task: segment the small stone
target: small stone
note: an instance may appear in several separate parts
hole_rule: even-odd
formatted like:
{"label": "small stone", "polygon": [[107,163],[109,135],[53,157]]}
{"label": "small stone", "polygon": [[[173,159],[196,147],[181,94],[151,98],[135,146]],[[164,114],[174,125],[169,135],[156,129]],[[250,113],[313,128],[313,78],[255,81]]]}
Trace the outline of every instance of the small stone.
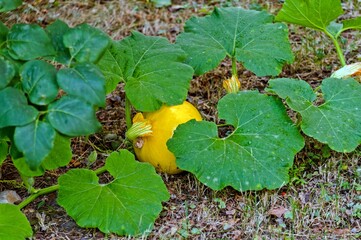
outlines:
{"label": "small stone", "polygon": [[0,203],[8,203],[12,204],[17,203],[21,201],[21,197],[14,191],[10,190],[6,190],[2,192],[0,192]]}

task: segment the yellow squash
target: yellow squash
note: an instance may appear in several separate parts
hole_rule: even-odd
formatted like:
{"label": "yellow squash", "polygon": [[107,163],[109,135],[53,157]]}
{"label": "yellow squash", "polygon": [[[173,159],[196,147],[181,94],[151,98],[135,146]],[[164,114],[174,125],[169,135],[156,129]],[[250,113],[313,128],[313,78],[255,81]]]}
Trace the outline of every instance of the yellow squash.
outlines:
{"label": "yellow squash", "polygon": [[199,121],[203,119],[197,109],[191,104],[185,101],[183,104],[174,106],[162,106],[158,111],[147,113],[137,113],[133,119],[133,125],[127,133],[127,137],[133,142],[135,154],[140,161],[151,163],[158,171],[170,174],[176,174],[182,171],[176,166],[175,156],[168,149],[166,143],[173,135],[174,130],[176,129],[178,125],[186,122],[192,119]]}

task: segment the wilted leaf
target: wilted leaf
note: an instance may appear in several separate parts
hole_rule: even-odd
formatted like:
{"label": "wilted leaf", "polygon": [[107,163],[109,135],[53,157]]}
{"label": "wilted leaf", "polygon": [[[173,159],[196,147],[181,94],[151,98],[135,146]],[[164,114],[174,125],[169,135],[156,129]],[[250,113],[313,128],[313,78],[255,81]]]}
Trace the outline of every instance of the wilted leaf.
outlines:
{"label": "wilted leaf", "polygon": [[341,152],[352,152],[361,142],[361,85],[355,80],[350,78],[344,80],[333,78],[329,78],[323,80],[320,88],[323,94],[323,98],[318,100],[325,101],[320,106],[316,106],[315,102],[317,98],[311,87],[306,82],[294,79],[275,79],[270,81],[268,91],[273,92],[285,99],[290,108],[300,113],[302,117],[301,127],[304,133],[316,139],[321,142],[329,145],[331,149]]}
{"label": "wilted leaf", "polygon": [[188,55],[188,63],[194,68],[197,75],[200,75],[216,67],[227,56],[231,58],[235,57],[238,61],[242,62],[245,67],[259,76],[280,74],[283,64],[294,61],[288,38],[288,31],[286,25],[278,23],[273,23],[273,16],[264,11],[245,10],[241,8],[216,8],[211,16],[192,18],[185,23],[185,32],[180,34],[177,38],[177,42]]}
{"label": "wilted leaf", "polygon": [[200,122],[192,120],[177,127],[172,138],[167,143],[170,151],[174,153],[178,167],[193,173],[204,184],[215,190],[230,186],[240,191],[278,188],[285,184],[289,181],[288,171],[293,164],[294,155],[304,146],[304,140],[288,116],[284,107],[280,100],[257,92],[241,92],[237,94],[228,94],[218,102],[219,119],[225,119],[227,125],[234,126],[234,131],[227,136],[219,138],[217,126],[213,123],[204,121]]}
{"label": "wilted leaf", "polygon": [[131,36],[117,42],[113,42],[112,46],[99,63],[99,67],[103,72],[106,78],[107,92],[114,90],[118,82],[122,81],[126,82],[125,89],[127,96],[136,109],[142,111],[153,111],[158,109],[165,103],[169,105],[175,105],[180,104],[185,100],[193,73],[193,69],[189,66],[183,63],[186,57],[180,47],[170,43],[166,38],[145,36],[137,32],[133,32]]}
{"label": "wilted leaf", "polygon": [[65,208],[68,214],[82,227],[96,227],[106,234],[112,232],[122,235],[136,235],[152,228],[153,223],[162,209],[161,201],[165,201],[170,197],[162,180],[151,165],[135,161],[134,156],[125,149],[120,152],[114,152],[108,157],[105,167],[114,179],[110,183],[99,184],[99,179],[93,171],[82,169],[71,170],[59,178],[59,188],[58,203]]}

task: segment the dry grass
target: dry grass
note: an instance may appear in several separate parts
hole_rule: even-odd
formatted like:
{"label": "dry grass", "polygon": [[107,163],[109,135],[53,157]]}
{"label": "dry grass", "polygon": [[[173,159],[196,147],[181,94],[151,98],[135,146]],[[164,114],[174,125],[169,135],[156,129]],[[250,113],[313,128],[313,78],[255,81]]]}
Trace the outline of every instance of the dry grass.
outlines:
{"label": "dry grass", "polygon": [[[275,191],[239,192],[229,188],[216,192],[211,190],[200,183],[189,173],[171,176],[162,175],[171,196],[170,200],[164,204],[164,209],[156,222],[153,230],[138,239],[333,239],[361,239],[361,148],[351,154],[339,154],[331,151],[315,141],[308,139],[308,145],[296,157],[295,164],[290,173],[291,181],[288,185]],[[148,35],[164,36],[173,42],[177,34],[182,31],[184,22],[192,15],[200,16],[208,13],[216,6],[242,5],[243,7],[256,6],[251,4],[258,3],[272,12],[277,12],[281,4],[276,1],[174,1],[173,7],[156,9],[142,1],[113,0],[105,1],[64,1],[28,0],[21,9],[13,13],[4,14],[0,17],[9,26],[18,22],[46,25],[59,18],[72,26],[85,22],[102,29],[114,39],[121,39],[129,35],[133,29]],[[296,60],[292,65],[286,66],[280,76],[304,79],[316,86],[335,69],[339,66],[334,50],[329,40],[322,35],[311,30],[290,26],[290,37]],[[80,229],[56,203],[56,194],[51,194],[38,200],[24,209],[35,231],[34,239],[98,239],[106,236],[95,229]],[[221,80],[229,76],[229,62],[225,61],[219,68],[193,80],[189,95],[190,100],[198,107],[207,120],[217,121],[215,105],[224,94],[220,89]],[[105,130],[90,139],[99,148],[107,150],[118,148],[121,142],[106,138],[111,132],[122,138],[124,134],[123,92],[121,86],[109,97],[107,107],[98,114]],[[81,137],[73,140],[75,165],[86,165],[86,160],[93,147]],[[262,91],[267,84],[268,78],[258,78],[248,71],[240,70],[240,75],[245,89],[258,89]],[[358,16],[360,4],[358,1],[345,1],[344,7],[348,9],[348,16]],[[348,46],[347,59],[352,62],[358,61],[358,45]],[[6,162],[2,167],[3,176],[17,176],[10,163]],[[45,177],[38,179],[39,185],[45,185],[62,171],[48,173]],[[0,189],[20,187],[12,182],[0,183]],[[344,37],[347,41],[356,36],[346,32]],[[109,235],[108,239],[134,239]]]}

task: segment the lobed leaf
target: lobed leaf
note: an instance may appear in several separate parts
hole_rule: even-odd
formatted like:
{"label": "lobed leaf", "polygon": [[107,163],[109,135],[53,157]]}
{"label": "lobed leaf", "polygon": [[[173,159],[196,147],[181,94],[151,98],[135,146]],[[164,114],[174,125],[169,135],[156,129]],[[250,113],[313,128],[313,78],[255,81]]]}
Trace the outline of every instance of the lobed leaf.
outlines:
{"label": "lobed leaf", "polygon": [[282,68],[282,64],[293,62],[293,57],[288,38],[288,31],[286,25],[278,23],[273,24],[273,16],[263,10],[263,12],[238,8],[216,8],[210,16],[189,19],[185,25],[185,31],[178,36],[176,41],[189,56],[187,62],[194,68],[197,75],[200,75],[213,69],[227,56],[231,58],[235,57],[238,61],[242,62],[245,67],[259,76],[272,75],[278,75]]}
{"label": "lobed leaf", "polygon": [[228,94],[218,102],[219,119],[225,119],[227,124],[234,127],[234,131],[223,137],[219,137],[217,127],[214,123],[191,121],[177,127],[172,138],[167,142],[168,148],[175,154],[177,166],[194,174],[204,184],[215,190],[219,190],[229,186],[240,191],[278,188],[285,184],[289,181],[288,171],[293,164],[294,155],[304,147],[304,141],[301,135],[287,114],[282,102],[276,98],[255,92],[241,92],[237,94]]}
{"label": "lobed leaf", "polygon": [[345,31],[351,29],[361,29],[361,17],[357,17],[355,18],[344,20],[342,21],[343,27],[342,31]]}
{"label": "lobed leaf", "polygon": [[0,239],[7,240],[21,240],[32,237],[32,230],[29,222],[24,214],[20,210],[18,206],[10,204],[0,204]]}
{"label": "lobed leaf", "polygon": [[33,170],[39,167],[45,158],[51,151],[54,145],[55,134],[56,134],[54,129],[49,123],[40,121],[34,121],[29,124],[21,127],[16,127],[14,135],[14,141],[18,150],[23,153],[27,164]]}
{"label": "lobed leaf", "polygon": [[77,136],[88,135],[96,132],[101,126],[96,117],[94,107],[90,104],[81,100],[81,99],[69,96],[65,96],[60,99],[50,104],[48,108],[49,113],[47,117],[51,125],[57,130],[61,133],[70,136]]}
{"label": "lobed leaf", "polygon": [[56,80],[56,73],[57,71],[54,66],[44,61],[38,60],[33,60],[25,63],[20,70],[21,81],[24,92],[28,95],[29,99],[33,104],[40,105],[47,105],[53,101],[57,97],[58,91],[58,86]]}
{"label": "lobed leaf", "polygon": [[56,21],[46,27],[46,31],[47,31],[49,35],[56,52],[56,55],[54,59],[55,61],[68,65],[70,64],[71,58],[70,54],[69,49],[65,47],[63,40],[64,35],[70,30],[70,27],[64,22],[58,19]]}
{"label": "lobed leaf", "polygon": [[58,71],[57,78],[58,83],[61,88],[70,95],[77,97],[86,101],[96,106],[103,107],[105,106],[105,100],[106,96],[105,89],[105,82],[104,77],[102,73],[96,65],[87,63],[81,63],[72,68],[65,68]]}
{"label": "lobed leaf", "polygon": [[159,109],[163,104],[172,105],[181,104],[186,97],[188,90],[189,84],[193,74],[193,69],[189,66],[183,63],[186,57],[180,47],[170,43],[166,38],[145,36],[137,32],[133,32],[131,36],[120,41],[114,42],[109,50],[98,64],[100,68],[103,72],[107,81],[107,92],[113,91],[120,80],[126,82],[125,89],[127,96],[136,110],[149,112]]}
{"label": "lobed leaf", "polygon": [[39,25],[33,24],[14,24],[10,30],[8,34],[7,41],[9,50],[9,54],[15,59],[24,60],[30,60],[35,59],[40,57],[51,56],[55,54],[54,48],[49,37],[43,29]]}
{"label": "lobed leaf", "polygon": [[112,232],[121,235],[136,235],[144,232],[152,228],[154,222],[162,209],[161,201],[166,201],[169,197],[167,190],[161,178],[156,173],[153,167],[147,163],[142,163],[135,161],[134,155],[125,149],[119,152],[114,152],[107,158],[105,167],[115,180],[104,184],[99,184],[99,179],[93,171],[81,169],[70,170],[59,178],[59,189],[58,202],[77,223],[82,227],[98,227],[103,233],[108,233]]}
{"label": "lobed leaf", "polygon": [[38,114],[38,112],[34,107],[27,104],[27,99],[22,91],[11,87],[7,87],[7,88],[0,90],[0,106],[2,106],[0,109],[0,128],[11,126],[20,126],[25,125],[35,120]]}
{"label": "lobed leaf", "polygon": [[281,21],[295,24],[323,31],[326,31],[326,29],[332,21],[336,20],[343,12],[340,0],[285,0],[281,10],[280,10],[275,19],[277,21]]}
{"label": "lobed leaf", "polygon": [[107,48],[110,42],[109,37],[104,33],[100,30],[90,26],[87,24],[81,24],[69,30],[64,34],[63,39],[64,46],[68,48],[71,56],[74,59],[79,63],[89,62],[96,63],[100,58],[103,54]]}
{"label": "lobed leaf", "polygon": [[0,73],[1,71],[0,80],[0,89],[2,89],[6,87],[11,81],[14,77],[16,73],[16,71],[14,65],[9,61],[0,56]]}
{"label": "lobed leaf", "polygon": [[[360,109],[361,103],[361,85],[355,80],[350,78],[345,80],[341,80],[336,78],[323,79],[321,86],[321,90],[323,94],[323,99],[317,99],[310,86],[303,81],[292,79],[275,79],[270,81],[268,91],[274,92],[282,98],[286,99],[288,106],[292,109],[300,113],[302,117],[301,128],[305,134],[314,138],[321,142],[329,145],[331,149],[341,152],[349,152],[354,151],[357,146],[361,143],[361,113]],[[320,105],[316,107],[315,101],[325,101]],[[311,98],[306,95],[312,96]]]}

